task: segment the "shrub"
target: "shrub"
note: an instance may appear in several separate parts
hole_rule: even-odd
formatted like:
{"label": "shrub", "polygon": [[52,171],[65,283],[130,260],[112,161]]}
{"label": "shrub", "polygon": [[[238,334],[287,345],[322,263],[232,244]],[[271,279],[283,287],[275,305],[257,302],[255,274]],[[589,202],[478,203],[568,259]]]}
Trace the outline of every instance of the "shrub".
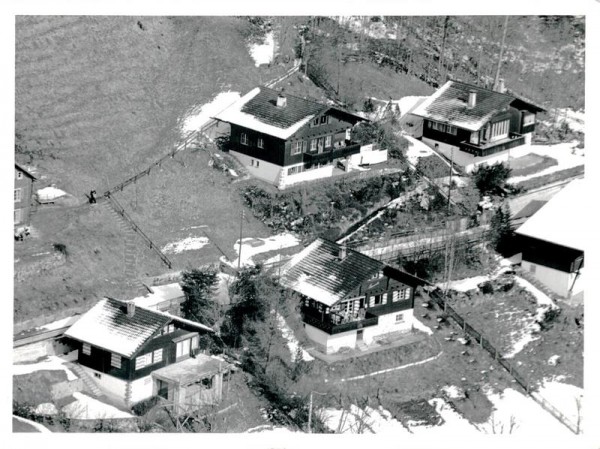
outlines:
{"label": "shrub", "polygon": [[66,257],[68,257],[69,253],[65,244],[61,243],[54,243],[53,245],[53,249]]}
{"label": "shrub", "polygon": [[132,407],[132,411],[135,415],[139,416],[143,416],[147,413],[154,407],[161,402],[161,398],[157,396],[153,396],[137,403]]}
{"label": "shrub", "polygon": [[499,194],[503,192],[506,181],[511,176],[511,169],[501,163],[490,166],[479,166],[473,173],[473,177],[476,185],[482,195],[489,194]]}

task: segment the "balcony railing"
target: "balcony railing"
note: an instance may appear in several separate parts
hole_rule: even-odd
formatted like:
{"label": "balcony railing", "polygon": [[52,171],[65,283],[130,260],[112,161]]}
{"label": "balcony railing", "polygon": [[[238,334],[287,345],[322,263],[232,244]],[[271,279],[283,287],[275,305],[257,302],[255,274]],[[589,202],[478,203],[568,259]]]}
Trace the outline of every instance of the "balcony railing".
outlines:
{"label": "balcony railing", "polygon": [[465,141],[460,143],[460,150],[470,153],[477,157],[486,156],[493,154],[519,146],[523,145],[525,142],[525,137],[516,133],[510,133],[509,137],[501,140],[483,143],[479,145],[475,145]]}
{"label": "balcony railing", "polygon": [[317,328],[331,335],[376,325],[378,324],[378,317],[366,312],[366,315],[364,319],[356,318],[352,318],[348,321],[336,323],[332,318],[336,314],[322,314],[313,308],[303,307],[302,310],[303,320],[305,323]]}
{"label": "balcony railing", "polygon": [[349,155],[356,154],[360,152],[361,145],[359,144],[351,143],[351,144],[341,147],[330,149],[321,153],[311,152],[304,153],[304,162],[319,163],[326,162],[330,162],[335,159],[345,157]]}

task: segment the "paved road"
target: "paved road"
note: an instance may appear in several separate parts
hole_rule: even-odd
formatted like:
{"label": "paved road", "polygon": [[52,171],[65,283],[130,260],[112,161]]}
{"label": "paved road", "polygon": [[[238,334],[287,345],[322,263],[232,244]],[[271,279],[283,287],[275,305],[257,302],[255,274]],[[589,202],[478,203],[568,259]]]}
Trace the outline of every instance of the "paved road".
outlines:
{"label": "paved road", "polygon": [[508,199],[511,214],[516,214],[532,200],[537,200],[548,201],[557,193],[568,184],[572,180],[567,180],[549,186],[545,186],[539,189]]}

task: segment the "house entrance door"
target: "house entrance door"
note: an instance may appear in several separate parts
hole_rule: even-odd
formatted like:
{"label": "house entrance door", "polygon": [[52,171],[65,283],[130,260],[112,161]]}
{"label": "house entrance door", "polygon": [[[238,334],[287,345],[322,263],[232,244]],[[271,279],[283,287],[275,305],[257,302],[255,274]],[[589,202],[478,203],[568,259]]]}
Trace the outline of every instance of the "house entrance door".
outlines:
{"label": "house entrance door", "polygon": [[165,399],[168,399],[168,383],[163,381],[159,379],[158,381],[157,379],[157,386],[158,388],[157,395]]}
{"label": "house entrance door", "polygon": [[363,332],[365,332],[361,329],[362,330],[357,330],[356,339],[357,343],[361,342],[362,344],[363,340]]}

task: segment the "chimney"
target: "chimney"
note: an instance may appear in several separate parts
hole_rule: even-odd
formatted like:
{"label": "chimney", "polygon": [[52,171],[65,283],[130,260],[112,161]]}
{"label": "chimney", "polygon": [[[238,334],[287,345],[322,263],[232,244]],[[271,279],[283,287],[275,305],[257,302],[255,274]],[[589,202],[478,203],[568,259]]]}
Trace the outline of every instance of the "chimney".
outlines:
{"label": "chimney", "polygon": [[344,260],[346,258],[347,254],[347,248],[345,245],[341,245],[339,248],[339,250],[338,255],[340,260]]}
{"label": "chimney", "polygon": [[497,90],[499,93],[504,93],[506,90],[505,86],[504,79],[499,79],[498,83]]}
{"label": "chimney", "polygon": [[469,93],[468,102],[468,108],[471,109],[475,107],[476,103],[476,99],[477,95],[475,91],[473,90],[472,89]]}
{"label": "chimney", "polygon": [[126,312],[128,317],[131,318],[134,316],[135,312],[135,302],[133,301],[128,301],[126,304]]}
{"label": "chimney", "polygon": [[277,104],[276,102],[277,107],[281,108],[285,108],[287,104],[287,99],[284,95],[283,93],[284,91],[282,88],[281,91],[278,96],[277,99]]}

